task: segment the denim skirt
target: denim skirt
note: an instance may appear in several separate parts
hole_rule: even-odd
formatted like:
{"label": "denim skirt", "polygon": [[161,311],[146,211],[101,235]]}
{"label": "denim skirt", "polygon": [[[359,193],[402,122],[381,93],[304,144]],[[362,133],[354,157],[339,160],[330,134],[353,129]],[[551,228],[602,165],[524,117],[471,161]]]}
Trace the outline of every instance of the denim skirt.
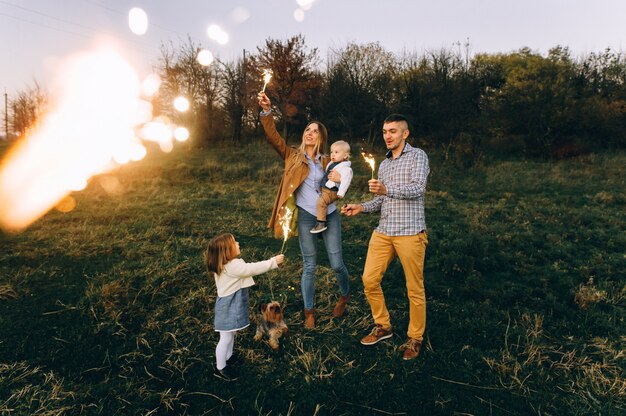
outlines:
{"label": "denim skirt", "polygon": [[250,325],[249,312],[249,288],[242,288],[234,293],[224,297],[217,297],[214,314],[214,321],[215,331],[236,331],[244,328]]}

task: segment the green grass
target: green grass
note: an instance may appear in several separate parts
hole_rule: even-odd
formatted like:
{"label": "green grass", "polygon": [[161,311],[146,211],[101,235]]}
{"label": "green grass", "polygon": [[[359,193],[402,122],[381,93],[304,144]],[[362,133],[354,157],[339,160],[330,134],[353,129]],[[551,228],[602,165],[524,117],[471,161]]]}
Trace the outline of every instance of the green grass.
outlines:
{"label": "green grass", "polygon": [[[344,257],[351,274],[353,297],[347,316],[335,321],[329,318],[338,293],[324,250],[320,250],[315,300],[320,322],[316,331],[303,330],[299,281],[301,261],[296,237],[287,242],[285,267],[258,277],[251,293],[251,309],[272,295],[285,303],[290,333],[277,352],[253,340],[253,328],[240,333],[235,346],[246,358],[239,381],[227,384],[211,376],[217,338],[212,327],[215,288],[203,269],[202,252],[208,237],[230,231],[238,237],[245,260],[259,261],[279,252],[282,241],[273,239],[267,224],[283,164],[265,144],[197,151],[181,146],[168,155],[152,148],[146,159],[93,179],[85,191],[73,194],[78,206],[68,214],[53,210],[21,233],[0,235],[0,415],[144,415],[181,414],[270,415],[437,414],[506,415],[617,415],[626,412],[625,344],[626,262],[624,154],[593,155],[562,162],[499,161],[465,172],[441,163],[437,155],[432,155],[427,207],[429,238],[426,260],[428,319],[424,352],[415,362],[403,362],[399,355],[409,317],[402,268],[395,260],[382,282],[396,332],[392,339],[368,348],[357,342],[373,325],[360,280],[369,238],[378,215],[343,218]],[[357,202],[367,197],[368,167],[354,160],[355,178],[345,202]]]}

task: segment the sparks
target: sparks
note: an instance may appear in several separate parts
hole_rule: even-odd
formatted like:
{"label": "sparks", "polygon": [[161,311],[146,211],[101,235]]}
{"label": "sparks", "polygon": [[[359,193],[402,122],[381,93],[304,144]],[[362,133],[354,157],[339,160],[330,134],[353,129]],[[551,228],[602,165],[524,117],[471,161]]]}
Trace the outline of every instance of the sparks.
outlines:
{"label": "sparks", "polygon": [[284,240],[281,249],[280,253],[283,254],[283,250],[286,242],[290,235],[291,229],[291,222],[293,214],[293,211],[287,207],[284,207],[284,214],[280,220],[280,224],[283,230],[283,236]]}
{"label": "sparks", "polygon": [[361,154],[366,162],[367,163],[368,163],[372,171],[372,179],[374,179],[375,164],[375,160],[372,154],[366,154],[363,152],[361,152]]}
{"label": "sparks", "polygon": [[264,69],[263,72],[263,76],[264,84],[262,90],[262,92],[265,92],[266,87],[271,79],[272,77],[272,70],[270,69]]}

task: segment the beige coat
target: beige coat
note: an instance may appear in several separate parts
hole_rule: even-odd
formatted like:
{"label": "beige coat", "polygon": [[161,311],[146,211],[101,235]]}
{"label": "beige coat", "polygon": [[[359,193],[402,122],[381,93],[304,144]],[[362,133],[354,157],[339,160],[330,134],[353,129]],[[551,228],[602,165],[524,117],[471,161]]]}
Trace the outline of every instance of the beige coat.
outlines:
{"label": "beige coat", "polygon": [[[272,145],[284,161],[284,169],[268,227],[273,228],[274,232],[275,238],[283,238],[283,233],[280,221],[280,217],[283,213],[283,208],[287,203],[288,200],[307,177],[309,172],[309,167],[305,156],[295,147],[287,146],[286,142],[276,130],[273,114],[268,115],[260,117],[266,136],[267,141]],[[325,169],[331,159],[327,156],[322,156],[321,160],[322,166]]]}

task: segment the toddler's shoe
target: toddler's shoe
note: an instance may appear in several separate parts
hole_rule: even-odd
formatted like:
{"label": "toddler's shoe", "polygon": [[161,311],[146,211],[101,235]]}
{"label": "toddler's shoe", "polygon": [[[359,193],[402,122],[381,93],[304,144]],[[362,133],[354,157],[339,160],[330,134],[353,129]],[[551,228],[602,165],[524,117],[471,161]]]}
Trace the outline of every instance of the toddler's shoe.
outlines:
{"label": "toddler's shoe", "polygon": [[315,234],[320,233],[326,230],[327,228],[326,224],[318,221],[314,227],[310,230],[310,233]]}

